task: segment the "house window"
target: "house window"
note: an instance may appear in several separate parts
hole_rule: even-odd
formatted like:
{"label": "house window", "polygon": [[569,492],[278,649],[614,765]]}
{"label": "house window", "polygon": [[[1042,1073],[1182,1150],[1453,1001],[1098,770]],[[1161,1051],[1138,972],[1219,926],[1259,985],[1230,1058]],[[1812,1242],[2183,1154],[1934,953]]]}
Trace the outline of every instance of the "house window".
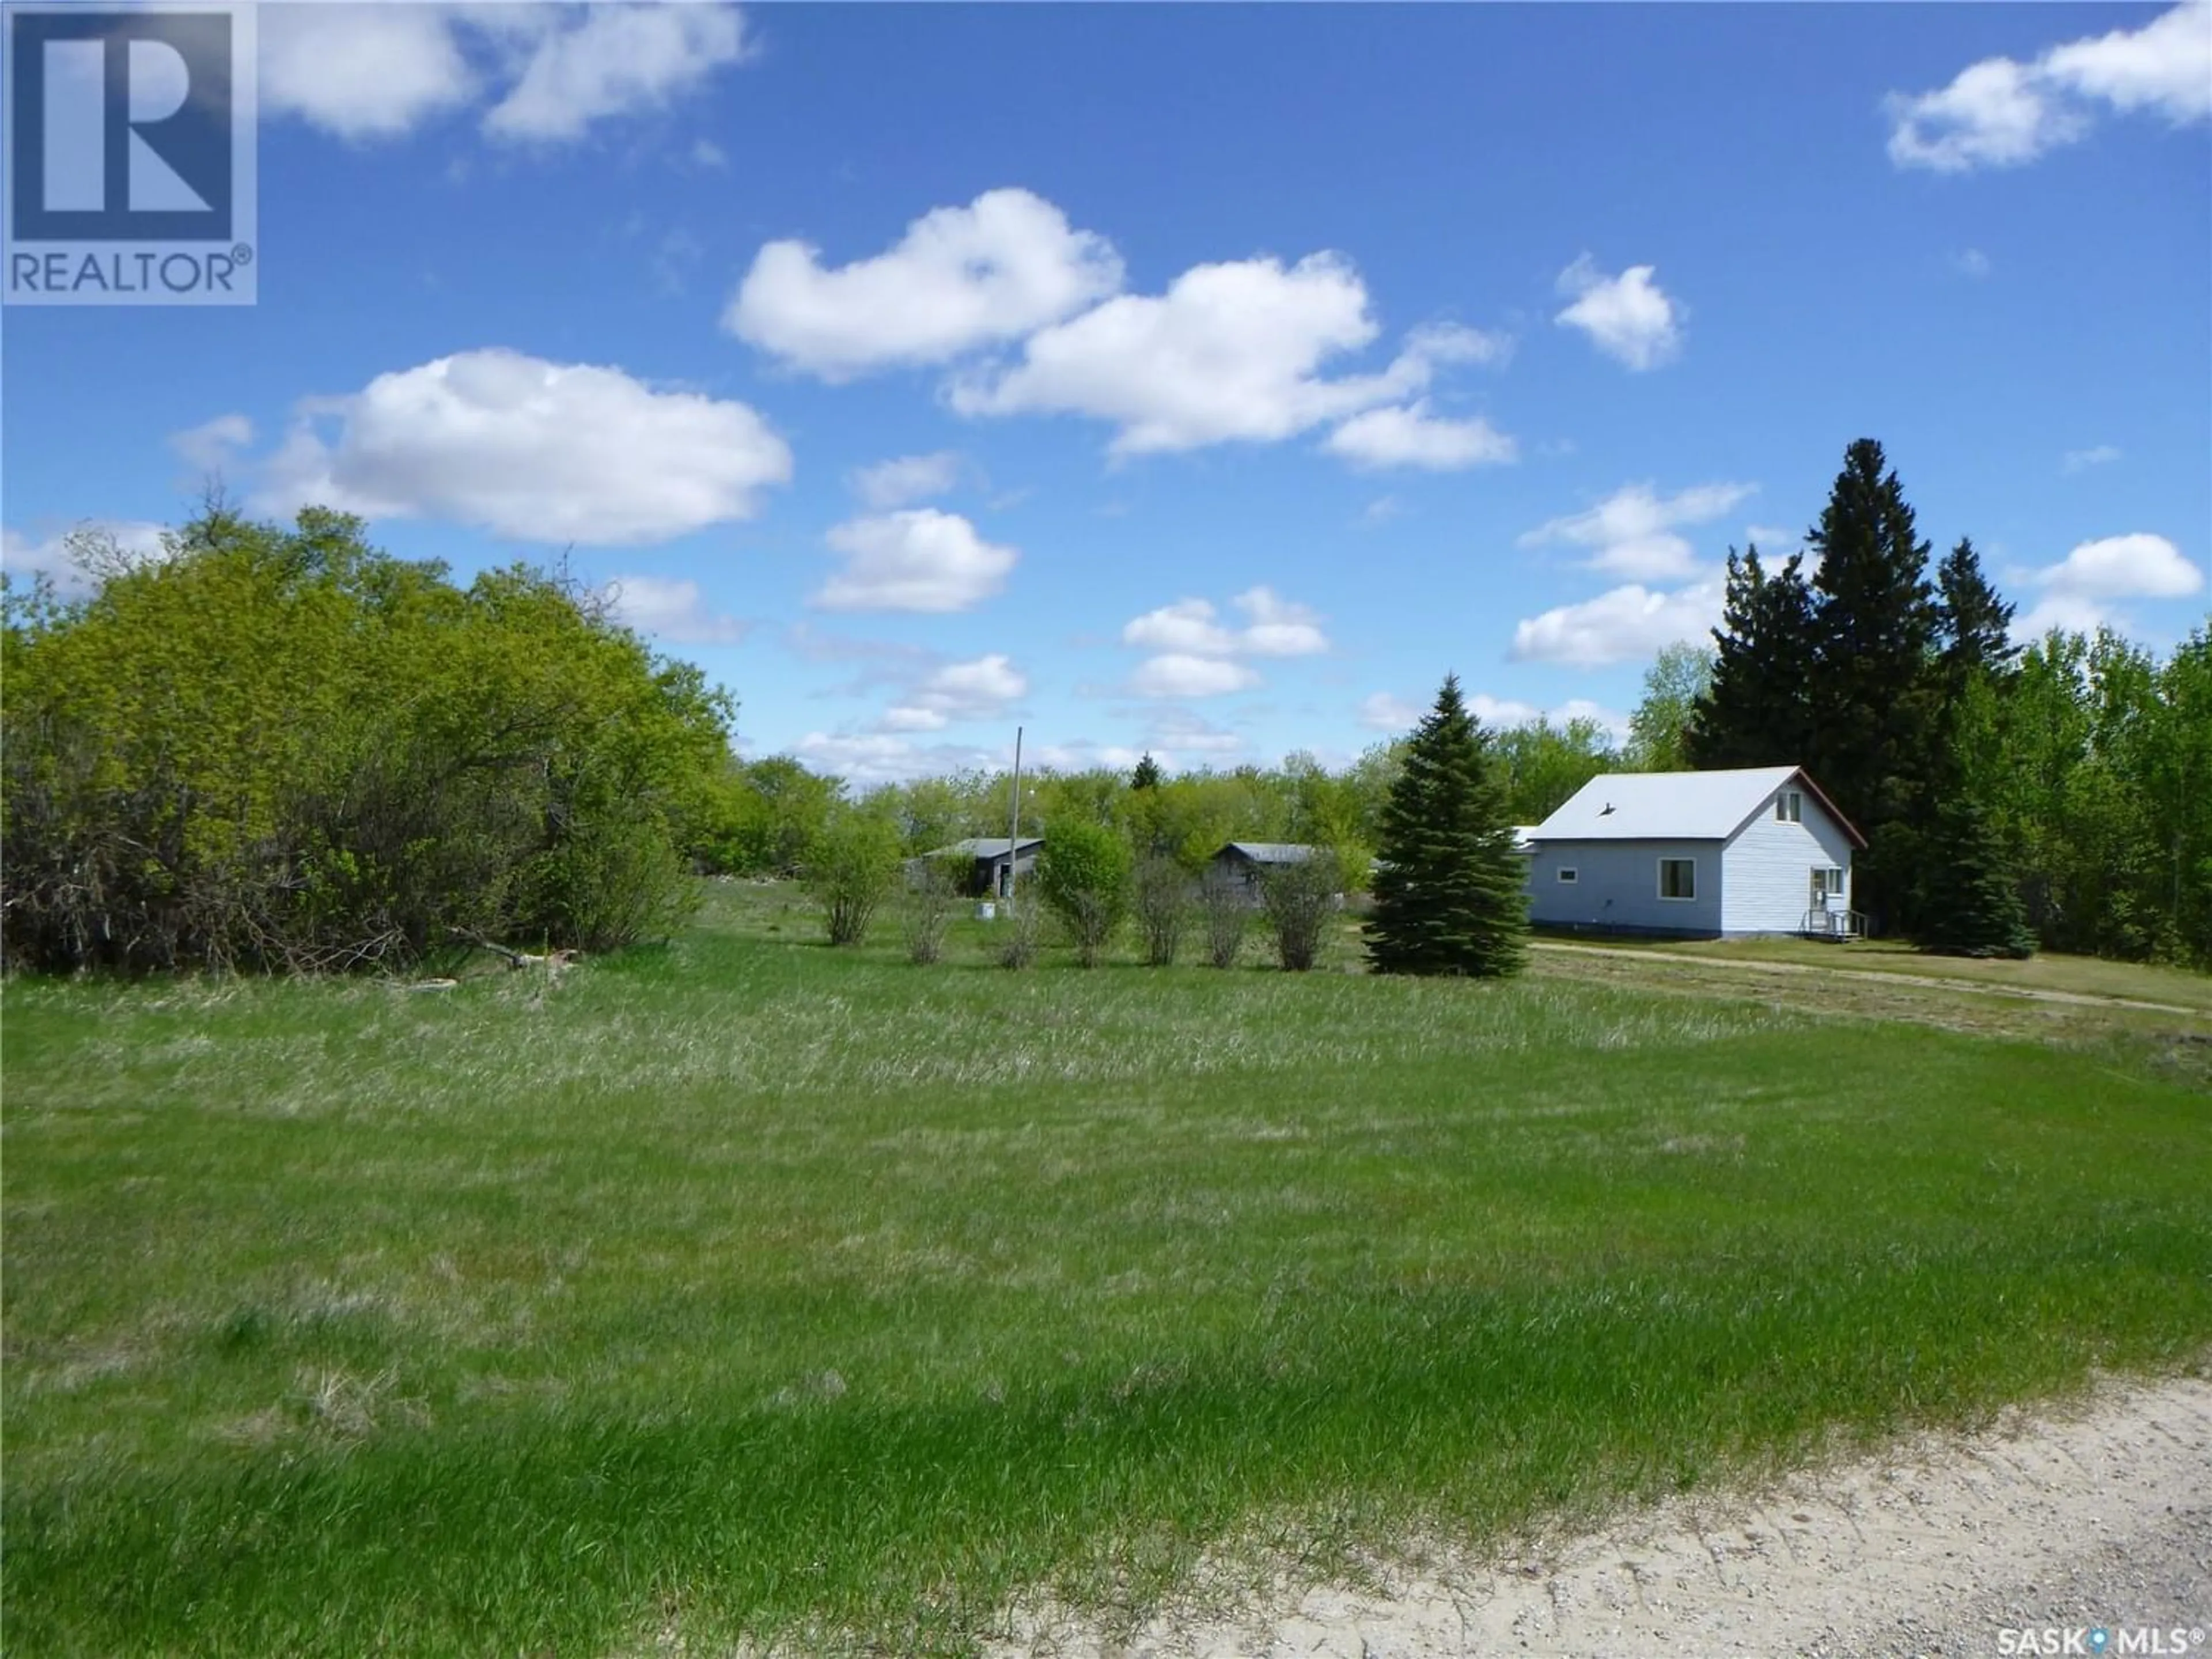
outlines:
{"label": "house window", "polygon": [[1688,901],[1696,898],[1695,860],[1688,859],[1662,859],[1658,864],[1658,896],[1664,900]]}
{"label": "house window", "polygon": [[1776,799],[1776,821],[1794,823],[1802,822],[1802,794],[1798,791],[1784,791]]}
{"label": "house window", "polygon": [[1578,878],[1577,868],[1572,866],[1560,866],[1557,872],[1557,880],[1561,884],[1571,884],[1576,883]]}

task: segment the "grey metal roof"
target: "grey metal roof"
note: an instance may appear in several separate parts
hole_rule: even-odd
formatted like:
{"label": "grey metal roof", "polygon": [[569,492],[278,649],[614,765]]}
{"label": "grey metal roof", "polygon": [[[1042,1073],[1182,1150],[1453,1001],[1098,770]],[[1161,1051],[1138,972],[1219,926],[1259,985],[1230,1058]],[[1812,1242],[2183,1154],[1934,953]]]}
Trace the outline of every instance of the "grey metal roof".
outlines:
{"label": "grey metal roof", "polygon": [[1593,779],[1533,831],[1535,842],[1635,839],[1725,840],[1770,803],[1778,791],[1792,783],[1819,797],[1796,766],[1779,766],[1711,771],[1603,775]]}
{"label": "grey metal roof", "polygon": [[[1011,844],[1007,837],[976,837],[966,839],[932,851],[927,856],[965,856],[979,859],[1006,857]],[[1042,836],[1020,838],[1019,848],[1024,852],[1042,846],[1044,839]]]}
{"label": "grey metal roof", "polygon": [[1314,856],[1316,848],[1306,844],[1231,842],[1215,855],[1234,851],[1256,864],[1291,864],[1304,862]]}

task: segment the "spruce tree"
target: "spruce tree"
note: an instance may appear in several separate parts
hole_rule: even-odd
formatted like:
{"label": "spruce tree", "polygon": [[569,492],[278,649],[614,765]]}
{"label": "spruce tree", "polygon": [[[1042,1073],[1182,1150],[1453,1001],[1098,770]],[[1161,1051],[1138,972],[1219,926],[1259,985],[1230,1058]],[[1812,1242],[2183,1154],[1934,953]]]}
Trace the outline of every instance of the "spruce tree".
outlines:
{"label": "spruce tree", "polygon": [[1701,769],[1803,763],[1808,740],[1814,643],[1811,595],[1801,572],[1802,559],[1794,554],[1777,573],[1768,574],[1753,544],[1741,556],[1729,550],[1723,625],[1712,633],[1717,647],[1710,683],[1697,704],[1685,740],[1690,765]]}
{"label": "spruce tree", "polygon": [[1162,771],[1156,760],[1147,750],[1142,756],[1132,775],[1130,785],[1132,790],[1139,792],[1158,788],[1163,781]]}
{"label": "spruce tree", "polygon": [[1495,976],[1517,972],[1525,964],[1528,908],[1524,868],[1507,814],[1504,791],[1484,736],[1465,705],[1455,675],[1447,675],[1431,712],[1418,725],[1405,747],[1402,769],[1390,789],[1381,822],[1371,914],[1364,929],[1368,957],[1377,973]]}
{"label": "spruce tree", "polygon": [[1923,949],[1937,953],[1974,957],[2025,957],[2034,947],[2022,900],[2002,837],[1990,815],[1971,797],[1960,793],[1949,798],[1936,816],[1921,899],[1922,915],[1917,938]]}
{"label": "spruce tree", "polygon": [[1801,761],[1870,842],[1858,869],[1863,906],[1910,933],[1916,879],[1940,778],[1942,690],[1936,653],[1937,612],[1927,574],[1929,544],[1917,536],[1915,515],[1878,442],[1866,438],[1851,443],[1828,502],[1807,542],[1817,562],[1808,740]]}
{"label": "spruce tree", "polygon": [[1968,681],[1979,674],[2002,680],[2009,672],[2019,649],[2009,639],[2014,609],[1988,581],[1971,539],[1962,538],[1938,567],[1936,632],[1947,707],[1956,703]]}

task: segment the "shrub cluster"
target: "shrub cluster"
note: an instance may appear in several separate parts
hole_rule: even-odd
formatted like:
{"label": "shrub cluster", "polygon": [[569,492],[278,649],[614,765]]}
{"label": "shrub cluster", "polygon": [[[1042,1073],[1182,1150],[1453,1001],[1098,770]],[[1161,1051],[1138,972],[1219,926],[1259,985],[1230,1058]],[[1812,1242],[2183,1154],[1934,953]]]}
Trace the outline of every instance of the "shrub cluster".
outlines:
{"label": "shrub cluster", "polygon": [[0,809],[0,947],[9,964],[41,969],[214,968],[276,971],[408,965],[473,933],[598,951],[669,931],[690,903],[686,855],[707,840],[730,777],[729,702],[693,666],[659,661],[589,593],[562,577],[518,565],[457,585],[441,564],[401,562],[367,546],[357,519],[309,508],[291,528],[252,522],[216,505],[169,538],[165,557],[131,564],[96,544],[85,550],[97,584],[88,598],[63,604],[44,584],[6,596]]}

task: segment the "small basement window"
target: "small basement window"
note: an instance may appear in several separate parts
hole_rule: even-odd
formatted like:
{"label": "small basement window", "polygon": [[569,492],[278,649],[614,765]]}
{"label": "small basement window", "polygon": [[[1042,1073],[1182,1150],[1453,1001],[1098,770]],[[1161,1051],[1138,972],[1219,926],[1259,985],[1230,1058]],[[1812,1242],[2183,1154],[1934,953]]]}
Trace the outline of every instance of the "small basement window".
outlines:
{"label": "small basement window", "polygon": [[1688,901],[1695,898],[1695,860],[1689,859],[1662,859],[1658,864],[1658,896],[1664,900]]}
{"label": "small basement window", "polygon": [[1560,866],[1557,872],[1557,879],[1559,883],[1571,884],[1578,880],[1577,868],[1571,866]]}
{"label": "small basement window", "polygon": [[1795,823],[1802,823],[1802,793],[1798,791],[1784,791],[1776,799],[1776,821]]}

